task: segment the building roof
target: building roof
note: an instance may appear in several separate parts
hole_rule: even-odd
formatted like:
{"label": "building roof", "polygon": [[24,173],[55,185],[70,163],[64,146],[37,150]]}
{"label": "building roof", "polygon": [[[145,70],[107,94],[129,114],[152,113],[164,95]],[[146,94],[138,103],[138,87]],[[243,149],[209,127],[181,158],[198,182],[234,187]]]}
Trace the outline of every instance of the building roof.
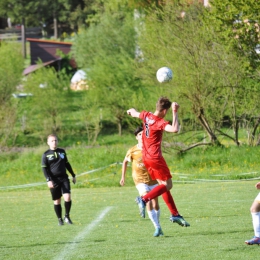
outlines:
{"label": "building roof", "polygon": [[56,61],[60,61],[61,59],[62,58],[58,58],[47,62],[45,62],[41,64],[34,64],[29,66],[23,71],[23,75],[25,76],[31,73],[32,72],[36,71],[36,70],[45,66],[51,65],[52,64],[56,62]]}

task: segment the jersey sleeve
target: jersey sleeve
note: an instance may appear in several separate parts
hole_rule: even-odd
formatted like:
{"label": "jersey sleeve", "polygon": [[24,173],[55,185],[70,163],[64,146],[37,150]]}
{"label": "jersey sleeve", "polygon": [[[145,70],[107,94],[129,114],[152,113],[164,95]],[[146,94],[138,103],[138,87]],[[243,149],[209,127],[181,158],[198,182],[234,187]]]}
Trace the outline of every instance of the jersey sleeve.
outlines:
{"label": "jersey sleeve", "polygon": [[71,165],[68,160],[65,150],[62,150],[64,154],[65,166],[68,171],[69,171],[73,178],[74,177],[76,176],[73,170]]}
{"label": "jersey sleeve", "polygon": [[145,114],[148,112],[144,110],[140,112],[139,118],[142,120],[144,120],[145,116]]}
{"label": "jersey sleeve", "polygon": [[42,155],[41,166],[43,167],[47,167],[47,159],[45,153]]}
{"label": "jersey sleeve", "polygon": [[73,177],[75,177],[76,176],[69,162],[67,160],[66,164],[66,168],[70,173],[72,176]]}
{"label": "jersey sleeve", "polygon": [[129,149],[126,154],[125,158],[128,162],[132,162],[133,158],[132,160],[132,149]]}
{"label": "jersey sleeve", "polygon": [[47,159],[45,153],[42,155],[41,168],[42,166],[42,171],[46,179],[50,179],[50,176],[48,168]]}
{"label": "jersey sleeve", "polygon": [[161,125],[161,129],[164,130],[167,124],[168,126],[169,122],[170,121],[166,121],[164,119]]}

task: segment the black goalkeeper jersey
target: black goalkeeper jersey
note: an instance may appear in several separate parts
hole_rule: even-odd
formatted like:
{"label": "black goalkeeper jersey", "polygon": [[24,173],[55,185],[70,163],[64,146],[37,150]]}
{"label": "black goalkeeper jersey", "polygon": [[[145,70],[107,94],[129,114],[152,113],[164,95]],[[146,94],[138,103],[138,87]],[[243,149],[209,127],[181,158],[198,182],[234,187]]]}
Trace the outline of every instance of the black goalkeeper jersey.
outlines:
{"label": "black goalkeeper jersey", "polygon": [[45,176],[47,180],[53,180],[63,178],[68,178],[68,176],[66,172],[66,168],[74,178],[76,176],[75,175],[69,162],[68,161],[65,150],[60,148],[55,149],[57,150],[52,150],[50,149],[45,152],[42,157],[42,168],[44,175]]}

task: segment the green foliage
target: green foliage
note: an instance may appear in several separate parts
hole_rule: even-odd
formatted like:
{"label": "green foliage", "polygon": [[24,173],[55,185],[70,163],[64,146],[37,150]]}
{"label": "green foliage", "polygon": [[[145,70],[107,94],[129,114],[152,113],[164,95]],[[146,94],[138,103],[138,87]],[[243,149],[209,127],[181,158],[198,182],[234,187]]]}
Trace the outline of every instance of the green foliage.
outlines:
{"label": "green foliage", "polygon": [[78,115],[79,115],[77,123],[82,125],[83,129],[83,134],[84,132],[86,136],[85,138],[88,145],[92,145],[96,143],[98,135],[102,129],[103,112],[102,108],[100,108],[98,104],[99,100],[97,96],[93,96],[91,91],[83,91],[82,94],[82,99],[80,103],[78,105]]}
{"label": "green foliage", "polygon": [[[185,154],[179,154],[177,149],[172,145],[181,143],[183,137],[176,137],[170,143],[166,136],[163,151],[165,157],[173,176],[173,181],[180,182],[185,182],[206,180],[210,181],[248,179],[257,177],[259,174],[259,148],[255,147],[243,146],[239,147],[226,145],[224,148],[216,147],[199,147],[190,151]],[[69,160],[74,170],[78,176],[78,183],[79,187],[116,187],[119,185],[118,180],[121,175],[121,164],[128,149],[133,146],[136,142],[133,134],[131,133],[120,138],[116,135],[104,136],[99,136],[95,146],[88,146],[79,139],[73,146],[66,148]],[[0,156],[1,167],[0,172],[1,179],[0,186],[22,185],[28,183],[35,183],[44,181],[43,174],[40,167],[40,160],[43,152],[48,149],[47,143],[44,147],[43,144],[47,141],[45,136],[42,145],[36,148],[26,149],[17,149],[17,152],[9,152]],[[128,185],[132,185],[131,174],[131,166],[129,163],[128,172]],[[67,141],[61,137],[59,145],[64,148],[67,144]],[[190,138],[197,138],[195,136]]]}
{"label": "green foliage", "polygon": [[66,24],[67,23],[69,23],[70,27],[76,32],[82,28],[84,28],[89,25],[89,21],[96,13],[96,5],[103,4],[103,1],[91,0],[78,0],[74,1],[68,0],[59,0],[59,1],[64,9],[64,14],[63,16],[59,18],[59,20]]}
{"label": "green foliage", "polygon": [[16,87],[20,84],[23,67],[23,60],[19,49],[19,45],[13,42],[11,43],[0,42],[0,104],[0,126],[1,124],[0,133],[0,150],[3,146],[7,146],[8,138],[15,140],[14,126],[16,121],[16,115],[17,111],[16,103],[12,99],[12,94],[16,91]]}
{"label": "green foliage", "polygon": [[96,12],[91,6],[97,1],[91,0],[61,0],[53,1],[47,0],[35,1],[21,0],[17,1],[11,0],[0,0],[0,14],[4,17],[10,17],[13,24],[22,24],[22,18],[26,18],[25,25],[28,27],[42,27],[42,29],[44,36],[48,36],[53,35],[53,28],[54,18],[57,19],[60,26],[60,33],[66,32],[69,33],[73,30],[75,33],[81,26],[85,26],[87,23],[88,16],[92,15]]}
{"label": "green foliage", "polygon": [[73,50],[78,65],[86,70],[91,93],[98,97],[97,101],[100,108],[107,111],[110,115],[109,119],[114,121],[118,124],[119,134],[121,134],[122,124],[127,110],[130,106],[133,95],[138,93],[141,86],[141,82],[135,75],[135,40],[136,36],[132,12],[126,12],[127,7],[119,3],[118,11],[110,10],[110,6],[108,5],[98,24],[92,24],[88,30],[82,32],[77,38]]}
{"label": "green foliage", "polygon": [[259,66],[259,56],[256,52],[255,49],[259,41],[260,34],[259,27],[260,26],[258,22],[260,17],[260,5],[253,0],[243,1],[233,1],[223,0],[225,1],[218,0],[214,0],[210,2],[211,8],[208,9],[208,19],[209,23],[213,22],[219,35],[221,36],[226,45],[230,45],[234,49],[235,49],[240,56],[246,56],[251,65],[247,67],[252,71]]}
{"label": "green foliage", "polygon": [[[158,93],[162,93],[178,100],[181,106],[180,113],[180,118],[191,118],[191,112],[195,118],[205,130],[213,143],[217,143],[215,130],[222,126],[224,116],[228,114],[232,121],[235,130],[239,117],[247,110],[248,104],[247,97],[251,91],[245,87],[248,83],[248,76],[246,68],[248,60],[230,49],[230,43],[225,44],[222,40],[216,28],[216,24],[205,22],[206,10],[202,5],[195,5],[184,7],[177,4],[168,3],[163,7],[154,9],[145,16],[145,28],[140,27],[141,35],[139,38],[139,42],[144,58],[144,62],[140,64],[139,75],[143,77],[149,84],[155,84],[159,85],[154,75],[157,69],[163,66],[168,66],[173,70],[174,76],[172,82],[162,85],[162,88],[157,87]],[[250,84],[256,87],[259,82],[250,80]],[[254,95],[252,106],[255,102],[258,103],[256,99],[257,95]],[[182,18],[181,15],[185,10],[185,14]]]}
{"label": "green foliage", "polygon": [[[215,140],[223,125],[223,118],[228,119],[228,125],[234,129],[229,137],[237,144],[239,143],[238,129],[243,126],[251,137],[249,144],[254,145],[257,141],[259,118],[258,114],[259,100],[259,75],[253,50],[258,36],[258,4],[252,12],[253,1],[228,3],[216,0],[211,2],[211,8],[206,9],[201,5],[188,5],[183,1],[138,1],[76,1],[61,0],[52,3],[48,0],[39,3],[29,1],[26,6],[22,0],[14,7],[13,1],[0,0],[1,10],[4,15],[17,15],[26,14],[26,20],[34,17],[32,13],[38,7],[36,22],[44,22],[43,17],[50,21],[55,15],[62,22],[70,19],[72,28],[86,22],[91,27],[80,31],[73,48],[77,63],[87,72],[89,91],[76,94],[68,91],[70,70],[63,71],[59,74],[44,72],[25,82],[26,91],[33,94],[32,98],[24,100],[13,100],[12,107],[7,109],[3,105],[7,120],[0,123],[6,131],[2,135],[9,146],[16,144],[25,146],[41,142],[50,131],[55,131],[69,143],[85,142],[89,145],[96,143],[98,134],[114,133],[115,124],[120,135],[123,131],[133,130],[140,121],[127,116],[125,111],[131,107],[153,111],[155,103],[159,96],[167,96],[180,103],[179,118],[184,131],[204,128],[211,140]],[[174,80],[167,84],[159,84],[154,76],[160,66],[168,66],[174,70]],[[7,85],[2,84],[4,75],[2,74],[0,87],[4,95],[10,96],[18,82],[20,83],[20,76],[9,77],[10,81]],[[44,90],[36,87],[46,82],[56,90],[51,93],[50,88]],[[9,137],[10,127],[16,121],[16,133]],[[10,114],[5,111],[13,111],[17,108],[19,116],[18,120]],[[2,71],[12,71],[18,63]],[[184,10],[186,15],[181,18]],[[133,11],[133,7],[140,11]],[[233,23],[236,18],[239,22]],[[239,34],[239,38],[233,37]]]}
{"label": "green foliage", "polygon": [[226,113],[231,115],[234,131],[237,132],[238,125],[242,123],[247,127],[250,138],[249,139],[249,144],[255,144],[255,132],[259,125],[258,115],[259,97],[259,55],[256,51],[259,41],[259,11],[260,6],[255,4],[255,1],[223,1],[215,0],[210,2],[211,6],[205,13],[204,19],[207,24],[214,24],[215,30],[223,43],[228,48],[230,52],[235,52],[237,57],[243,57],[243,61],[239,65],[239,71],[244,70],[240,77],[237,77],[237,87],[230,89],[232,90],[228,95],[228,110]]}
{"label": "green foliage", "polygon": [[16,88],[19,84],[21,79],[21,74],[23,70],[23,59],[19,48],[19,44],[13,42],[9,43],[1,42],[0,45],[0,55],[1,59],[0,68],[0,101],[2,106],[5,102],[9,101],[12,95],[16,90]]}
{"label": "green foliage", "polygon": [[12,18],[12,22],[21,24],[22,22],[22,18],[29,17],[33,14],[35,14],[37,10],[38,4],[36,1],[28,0],[18,0],[20,1],[14,0],[0,0],[0,12],[3,16]]}
{"label": "green foliage", "polygon": [[30,75],[25,82],[24,85],[26,91],[32,93],[33,97],[29,99],[24,101],[25,104],[28,109],[27,111],[23,110],[27,117],[30,121],[36,120],[41,122],[38,131],[42,132],[42,135],[46,136],[48,133],[52,132],[57,133],[57,132],[61,126],[60,124],[62,111],[68,109],[69,99],[70,98],[69,91],[69,79],[66,74],[61,72],[57,73],[54,69],[50,68],[44,68],[44,67],[34,72],[36,73]]}

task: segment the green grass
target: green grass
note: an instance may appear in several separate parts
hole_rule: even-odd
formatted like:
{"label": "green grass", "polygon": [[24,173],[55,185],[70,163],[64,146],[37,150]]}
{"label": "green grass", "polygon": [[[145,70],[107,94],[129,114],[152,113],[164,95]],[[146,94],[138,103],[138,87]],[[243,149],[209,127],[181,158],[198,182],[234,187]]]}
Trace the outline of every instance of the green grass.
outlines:
{"label": "green grass", "polygon": [[73,204],[71,214],[74,225],[58,226],[49,192],[46,186],[43,190],[34,190],[30,189],[24,190],[4,191],[0,192],[1,199],[0,230],[1,234],[0,251],[1,259],[5,260],[26,259],[104,259],[108,260],[121,259],[212,259],[226,259],[230,260],[247,259],[254,259],[259,253],[259,247],[245,245],[244,240],[251,238],[253,234],[252,222],[249,208],[257,192],[254,187],[255,181],[238,181],[234,182],[202,183],[174,185],[172,192],[180,212],[191,225],[192,227],[184,228],[170,222],[168,210],[160,197],[161,213],[161,223],[165,236],[156,238],[152,236],[154,229],[149,219],[139,218],[137,206],[133,201],[137,194],[135,187],[79,189],[73,187],[72,192]]}
{"label": "green grass", "polygon": [[[259,177],[259,163],[260,151],[258,147],[251,147],[245,146],[237,147],[233,146],[224,148],[197,148],[190,151],[184,155],[178,155],[177,151],[172,149],[164,153],[167,162],[172,173],[174,182],[183,183],[196,182],[206,179],[211,181],[226,180],[251,179]],[[113,136],[99,140],[99,144],[93,147],[86,146],[80,143],[66,149],[70,161],[74,170],[78,176],[78,180],[77,187],[118,187],[121,173],[121,164],[128,149],[135,144],[133,136],[125,135],[116,144],[117,136]],[[43,152],[48,149],[47,145],[36,148],[29,148],[22,152],[0,153],[0,189],[9,186],[44,182],[43,174],[41,170],[41,157]],[[127,185],[132,185],[131,174],[131,168],[129,164]],[[63,147],[62,140],[59,145]]]}

